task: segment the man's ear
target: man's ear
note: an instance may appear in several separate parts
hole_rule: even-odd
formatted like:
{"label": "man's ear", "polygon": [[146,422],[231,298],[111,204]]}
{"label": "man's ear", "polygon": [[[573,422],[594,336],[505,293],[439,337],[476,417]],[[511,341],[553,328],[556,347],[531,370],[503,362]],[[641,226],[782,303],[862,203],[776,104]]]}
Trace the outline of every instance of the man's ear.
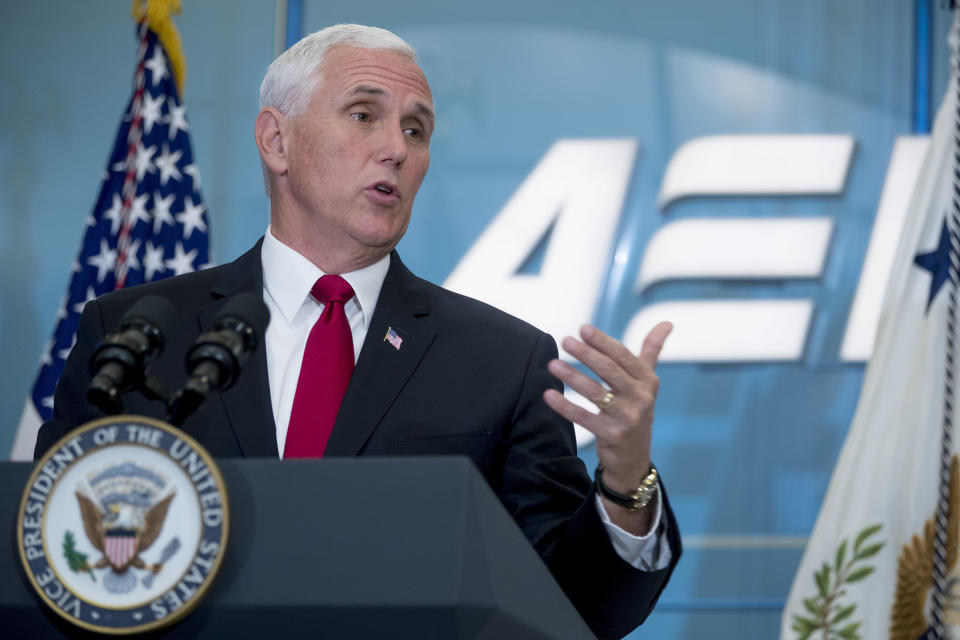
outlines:
{"label": "man's ear", "polygon": [[285,135],[289,121],[283,114],[273,107],[264,107],[258,115],[255,124],[255,139],[263,163],[273,174],[282,175],[287,174],[288,166],[288,160],[284,143]]}

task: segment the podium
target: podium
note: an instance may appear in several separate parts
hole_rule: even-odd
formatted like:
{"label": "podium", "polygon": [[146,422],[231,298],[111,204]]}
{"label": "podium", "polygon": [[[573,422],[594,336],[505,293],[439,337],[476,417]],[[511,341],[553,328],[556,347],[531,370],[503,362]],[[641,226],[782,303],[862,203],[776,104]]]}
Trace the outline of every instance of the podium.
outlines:
{"label": "podium", "polygon": [[[421,457],[303,460],[218,459],[230,500],[230,532],[226,555],[211,590],[196,610],[176,624],[150,636],[178,638],[284,638],[288,637],[426,639],[593,638],[592,634],[477,470],[467,459]],[[0,636],[38,639],[93,635],[69,625],[46,607],[34,593],[25,577],[16,548],[14,519],[32,464],[0,462],[0,541]]]}

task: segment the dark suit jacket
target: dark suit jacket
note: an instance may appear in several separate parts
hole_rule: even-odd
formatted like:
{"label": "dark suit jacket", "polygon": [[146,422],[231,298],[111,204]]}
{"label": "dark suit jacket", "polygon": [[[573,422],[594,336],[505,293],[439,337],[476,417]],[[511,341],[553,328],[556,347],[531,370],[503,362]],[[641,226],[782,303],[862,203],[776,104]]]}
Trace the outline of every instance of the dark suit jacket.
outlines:
{"label": "dark suit jacket", "polygon": [[[577,454],[572,427],[541,400],[544,389],[562,385],[546,371],[546,363],[558,354],[552,338],[534,327],[482,303],[448,291],[412,275],[394,252],[366,338],[326,450],[326,456],[464,454],[472,459],[592,629],[601,637],[623,636],[644,620],[665,584],[681,551],[677,525],[664,495],[663,511],[673,555],[670,568],[652,573],[635,570],[617,556],[596,511],[590,478]],[[90,354],[105,334],[117,328],[120,318],[136,299],[148,293],[166,296],[179,311],[179,326],[167,338],[164,354],[151,365],[151,373],[178,387],[186,380],[182,356],[199,332],[210,330],[213,319],[231,296],[244,291],[262,295],[260,243],[231,264],[113,293],[86,304],[77,339],[56,392],[54,415],[40,430],[36,450],[38,457],[71,428],[103,415],[85,402]],[[212,396],[182,427],[217,457],[278,457],[263,345],[248,361],[233,388]],[[124,395],[126,411],[166,419],[163,405],[132,392]],[[389,326],[403,338],[400,350],[383,341]]]}

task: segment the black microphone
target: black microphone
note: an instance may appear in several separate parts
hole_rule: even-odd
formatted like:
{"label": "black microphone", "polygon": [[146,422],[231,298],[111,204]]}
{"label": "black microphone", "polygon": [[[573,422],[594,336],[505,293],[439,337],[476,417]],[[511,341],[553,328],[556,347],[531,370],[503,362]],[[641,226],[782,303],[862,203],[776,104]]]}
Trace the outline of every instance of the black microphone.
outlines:
{"label": "black microphone", "polygon": [[269,313],[261,297],[251,293],[244,293],[236,296],[224,307],[214,320],[212,331],[200,335],[186,355],[186,365],[189,378],[175,400],[170,420],[172,424],[179,425],[201,405],[208,392],[226,390],[235,382],[244,363],[256,350],[269,321]]}
{"label": "black microphone", "polygon": [[117,414],[123,410],[119,394],[135,385],[143,385],[145,367],[160,355],[164,346],[164,334],[169,333],[176,321],[177,314],[173,304],[163,297],[152,295],[139,299],[121,318],[118,331],[107,335],[91,356],[90,369],[93,378],[87,388],[87,400],[108,414]]}
{"label": "black microphone", "polygon": [[[256,350],[260,336],[264,334],[269,318],[269,313],[261,297],[251,293],[243,293],[233,298],[221,311],[214,320],[213,331],[202,334],[187,353],[186,360],[187,369],[191,379],[201,384],[208,384],[210,390],[221,391],[230,387],[235,381],[244,362]],[[187,387],[192,386],[188,380]]]}

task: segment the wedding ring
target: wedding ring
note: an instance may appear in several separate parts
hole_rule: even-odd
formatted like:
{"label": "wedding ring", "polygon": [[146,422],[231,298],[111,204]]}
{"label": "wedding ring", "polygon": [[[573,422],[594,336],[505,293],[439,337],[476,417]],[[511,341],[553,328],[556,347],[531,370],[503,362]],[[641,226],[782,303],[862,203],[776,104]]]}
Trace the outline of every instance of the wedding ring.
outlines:
{"label": "wedding ring", "polygon": [[606,410],[612,403],[614,399],[614,395],[611,391],[606,391],[604,395],[600,400],[595,403],[601,411]]}

